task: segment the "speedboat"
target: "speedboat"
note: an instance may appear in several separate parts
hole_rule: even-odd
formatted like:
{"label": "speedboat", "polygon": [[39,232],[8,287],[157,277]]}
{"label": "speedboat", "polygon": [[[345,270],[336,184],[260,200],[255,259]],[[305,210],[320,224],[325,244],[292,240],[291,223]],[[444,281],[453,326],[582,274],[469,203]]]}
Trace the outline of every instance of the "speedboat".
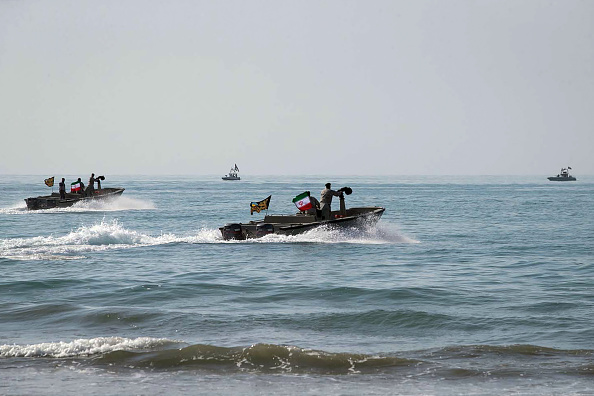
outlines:
{"label": "speedboat", "polygon": [[60,199],[59,193],[53,193],[48,196],[40,196],[32,198],[25,198],[28,210],[32,210],[45,209],[70,207],[79,202],[86,202],[106,199],[119,196],[124,192],[125,188],[104,188],[99,190],[95,190],[93,196],[86,197],[82,194],[72,193],[66,193],[64,200]]}
{"label": "speedboat", "polygon": [[61,199],[59,193],[52,193],[51,195],[26,198],[25,201],[28,209],[33,210],[70,207],[79,202],[86,202],[98,200],[103,200],[119,196],[124,192],[125,188],[101,188],[101,180],[105,180],[105,176],[100,176],[96,179],[98,184],[92,195],[88,196],[82,191],[74,191],[74,189],[69,193],[65,193],[65,199]]}
{"label": "speedboat", "polygon": [[231,168],[228,174],[222,177],[223,180],[241,180],[241,179],[238,174],[239,170],[239,169],[235,163],[235,166]]}
{"label": "speedboat", "polygon": [[569,170],[573,168],[570,167],[566,167],[568,168],[562,168],[560,172],[557,176],[548,177],[549,182],[550,181],[576,181],[577,179],[569,174]]}
{"label": "speedboat", "polygon": [[[229,223],[219,228],[224,240],[242,240],[262,237],[269,234],[292,235],[297,235],[318,227],[341,228],[365,228],[373,225],[378,222],[386,208],[373,206],[346,208],[343,193],[340,197],[340,210],[330,212],[330,219],[321,218],[321,211],[315,207],[311,206],[307,209],[301,210],[295,214],[285,215],[265,215],[263,219],[241,223]],[[351,190],[347,187],[340,190],[346,189]],[[308,197],[310,192],[306,192]],[[296,203],[298,208],[301,206]]]}

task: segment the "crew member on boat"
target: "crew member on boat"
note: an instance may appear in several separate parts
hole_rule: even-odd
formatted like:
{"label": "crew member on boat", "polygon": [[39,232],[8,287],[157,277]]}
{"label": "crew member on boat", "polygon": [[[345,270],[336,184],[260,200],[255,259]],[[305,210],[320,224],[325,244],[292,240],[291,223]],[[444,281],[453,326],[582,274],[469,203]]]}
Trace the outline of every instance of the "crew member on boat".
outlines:
{"label": "crew member on boat", "polygon": [[324,220],[331,220],[331,204],[333,196],[340,196],[342,193],[331,189],[331,183],[325,183],[325,189],[321,191],[320,208],[323,221]]}
{"label": "crew member on boat", "polygon": [[87,187],[85,191],[85,195],[91,197],[94,195],[94,184],[96,180],[94,177],[94,173],[92,173],[89,179],[89,182]]}
{"label": "crew member on boat", "polygon": [[80,190],[79,190],[75,193],[82,195],[84,195],[85,189],[84,183],[82,181],[80,177],[77,180],[77,181],[80,185]]}
{"label": "crew member on boat", "polygon": [[311,196],[309,196],[312,206],[310,209],[306,210],[306,213],[310,215],[314,215],[317,221],[320,217],[320,203],[315,197]]}
{"label": "crew member on boat", "polygon": [[60,183],[59,181],[59,189],[60,199],[63,200],[65,199],[66,189],[65,182],[65,178],[62,178]]}

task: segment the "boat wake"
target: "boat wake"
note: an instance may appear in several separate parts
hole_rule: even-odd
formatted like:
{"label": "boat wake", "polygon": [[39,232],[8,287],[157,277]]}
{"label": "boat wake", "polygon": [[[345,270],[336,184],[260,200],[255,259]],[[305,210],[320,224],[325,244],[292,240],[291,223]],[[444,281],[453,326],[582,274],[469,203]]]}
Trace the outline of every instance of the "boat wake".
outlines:
{"label": "boat wake", "polygon": [[15,259],[44,260],[63,260],[84,258],[85,253],[116,249],[135,247],[160,245],[184,241],[172,234],[162,234],[158,236],[152,236],[126,229],[117,220],[107,221],[103,220],[99,223],[88,226],[82,226],[63,236],[42,236],[27,238],[0,239],[0,257]]}
{"label": "boat wake", "polygon": [[62,209],[64,211],[115,211],[138,210],[152,210],[156,208],[153,202],[147,200],[143,200],[122,196],[115,197],[101,200],[83,201],[77,203],[71,207]]}
{"label": "boat wake", "polygon": [[25,201],[21,202],[20,201],[12,205],[4,208],[0,208],[0,214],[18,214],[25,213],[29,212],[26,205]]}
{"label": "boat wake", "polygon": [[276,234],[270,234],[258,239],[247,240],[248,243],[325,243],[333,244],[337,243],[354,244],[383,244],[406,243],[419,243],[419,242],[402,234],[395,228],[385,224],[379,225],[375,224],[365,228],[333,228],[325,226],[321,226],[301,234],[292,236]]}
{"label": "boat wake", "polygon": [[62,236],[53,235],[24,238],[16,238],[0,239],[0,257],[18,260],[73,260],[87,257],[87,254],[109,250],[146,247],[178,243],[197,244],[232,244],[241,243],[245,244],[288,243],[321,243],[374,244],[417,243],[419,242],[401,234],[393,228],[385,225],[371,227],[367,229],[333,229],[317,228],[296,236],[289,236],[272,234],[261,238],[244,241],[231,240],[227,241],[223,240],[219,230],[205,228],[182,236],[169,233],[157,235],[150,235],[125,228],[117,219],[109,221],[104,221],[91,225],[84,225]]}

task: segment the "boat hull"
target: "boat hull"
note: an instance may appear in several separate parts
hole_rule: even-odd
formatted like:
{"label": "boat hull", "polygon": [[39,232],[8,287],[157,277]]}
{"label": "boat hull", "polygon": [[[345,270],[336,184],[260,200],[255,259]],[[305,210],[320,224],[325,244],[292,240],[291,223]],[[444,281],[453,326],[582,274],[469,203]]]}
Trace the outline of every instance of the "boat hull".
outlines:
{"label": "boat hull", "polygon": [[241,177],[237,176],[224,176],[223,175],[222,180],[241,180]]}
{"label": "boat hull", "polygon": [[551,181],[574,181],[578,180],[576,178],[572,176],[567,176],[569,177],[548,177],[548,180]]}
{"label": "boat hull", "polygon": [[315,215],[302,214],[278,216],[267,216],[262,220],[245,223],[231,223],[219,228],[224,239],[229,240],[233,239],[240,240],[262,237],[269,234],[292,235],[298,235],[319,227],[326,227],[334,229],[345,228],[364,228],[373,225],[379,221],[386,208],[379,207],[367,207],[363,208],[349,208],[343,215],[338,211],[332,212],[332,220],[318,220]]}
{"label": "boat hull", "polygon": [[121,195],[125,189],[123,188],[106,188],[99,190],[95,190],[94,196],[86,197],[82,195],[73,193],[66,193],[65,199],[60,199],[59,193],[53,193],[48,196],[43,196],[28,198],[24,199],[29,210],[34,210],[70,207],[79,202],[99,200],[107,199]]}

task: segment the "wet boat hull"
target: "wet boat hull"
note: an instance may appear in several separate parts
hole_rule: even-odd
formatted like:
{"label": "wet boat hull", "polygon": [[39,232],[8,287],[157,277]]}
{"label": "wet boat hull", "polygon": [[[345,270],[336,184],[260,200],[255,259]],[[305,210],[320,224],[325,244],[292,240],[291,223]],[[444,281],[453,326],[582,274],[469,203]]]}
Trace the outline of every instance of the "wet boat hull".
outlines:
{"label": "wet boat hull", "polygon": [[231,223],[219,228],[224,239],[227,240],[235,239],[239,240],[257,238],[270,234],[291,235],[297,235],[322,226],[332,228],[364,228],[373,225],[379,221],[386,208],[379,207],[367,207],[363,208],[349,208],[343,215],[338,211],[332,212],[332,220],[318,220],[315,215],[310,215],[301,213],[294,215],[277,215],[267,216],[263,219],[258,221],[251,221],[248,223]]}
{"label": "wet boat hull", "polygon": [[551,181],[574,181],[578,180],[576,178],[572,176],[567,176],[569,177],[548,177],[548,180]]}
{"label": "wet boat hull", "polygon": [[105,188],[100,190],[95,190],[95,194],[91,197],[86,197],[82,195],[73,193],[66,193],[65,199],[60,199],[59,193],[53,193],[48,196],[43,196],[28,198],[24,199],[29,210],[35,210],[70,207],[79,202],[98,200],[101,200],[115,197],[121,195],[125,189],[123,188]]}

